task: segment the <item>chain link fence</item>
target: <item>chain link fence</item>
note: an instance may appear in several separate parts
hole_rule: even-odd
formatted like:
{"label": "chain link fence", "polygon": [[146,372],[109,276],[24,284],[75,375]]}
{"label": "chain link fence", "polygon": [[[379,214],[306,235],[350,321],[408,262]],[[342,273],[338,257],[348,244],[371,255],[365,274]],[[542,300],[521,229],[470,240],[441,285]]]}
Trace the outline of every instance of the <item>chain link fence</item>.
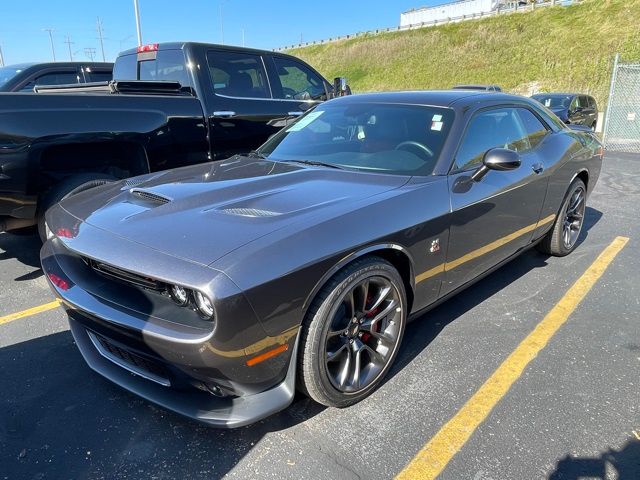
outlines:
{"label": "chain link fence", "polygon": [[640,64],[626,64],[618,62],[620,57],[616,57],[612,78],[610,95],[606,114],[604,134],[604,142],[606,150],[635,153],[640,153]]}

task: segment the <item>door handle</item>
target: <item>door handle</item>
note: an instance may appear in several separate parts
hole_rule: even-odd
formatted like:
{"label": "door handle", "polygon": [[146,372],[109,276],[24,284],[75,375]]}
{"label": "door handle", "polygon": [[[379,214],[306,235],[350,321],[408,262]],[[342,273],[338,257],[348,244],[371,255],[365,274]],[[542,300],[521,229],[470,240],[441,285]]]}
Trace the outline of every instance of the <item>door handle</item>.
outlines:
{"label": "door handle", "polygon": [[288,112],[288,116],[295,117],[301,116],[304,112],[300,111],[290,111],[292,112]]}
{"label": "door handle", "polygon": [[535,174],[540,174],[544,171],[544,167],[542,163],[536,163],[532,165],[532,170],[533,170]]}
{"label": "door handle", "polygon": [[223,118],[230,118],[236,116],[236,112],[234,111],[214,111],[213,114],[214,117]]}

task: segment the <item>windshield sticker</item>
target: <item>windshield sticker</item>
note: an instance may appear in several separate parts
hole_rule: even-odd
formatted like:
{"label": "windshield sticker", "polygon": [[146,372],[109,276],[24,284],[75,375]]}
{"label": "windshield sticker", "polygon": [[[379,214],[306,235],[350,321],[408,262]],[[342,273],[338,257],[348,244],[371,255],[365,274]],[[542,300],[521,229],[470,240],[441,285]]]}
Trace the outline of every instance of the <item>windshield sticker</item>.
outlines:
{"label": "windshield sticker", "polygon": [[441,121],[432,121],[431,128],[432,131],[441,131],[443,127],[444,123]]}
{"label": "windshield sticker", "polygon": [[302,130],[322,115],[325,111],[315,111],[308,114],[293,125],[287,129],[287,132],[294,132]]}

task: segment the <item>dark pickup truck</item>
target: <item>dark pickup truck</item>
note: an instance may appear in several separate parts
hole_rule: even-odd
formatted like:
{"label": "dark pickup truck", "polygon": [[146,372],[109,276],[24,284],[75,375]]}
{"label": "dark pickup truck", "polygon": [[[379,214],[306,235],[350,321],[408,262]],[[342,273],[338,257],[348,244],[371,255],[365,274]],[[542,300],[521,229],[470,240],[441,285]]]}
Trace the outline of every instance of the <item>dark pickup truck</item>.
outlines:
{"label": "dark pickup truck", "polygon": [[107,81],[112,79],[113,63],[87,62],[50,62],[48,63],[24,63],[0,67],[0,92],[33,92],[35,87],[69,84],[81,84]]}
{"label": "dark pickup truck", "polygon": [[168,43],[147,45],[121,53],[115,62],[112,81],[75,86],[36,88],[37,95],[20,93],[0,93],[0,232],[38,224],[40,232],[44,236],[43,213],[69,192],[88,182],[119,178],[225,158],[255,149],[274,133],[310,108],[331,97],[346,94],[348,87],[343,78],[330,83],[303,61],[285,54],[243,48],[197,43]]}

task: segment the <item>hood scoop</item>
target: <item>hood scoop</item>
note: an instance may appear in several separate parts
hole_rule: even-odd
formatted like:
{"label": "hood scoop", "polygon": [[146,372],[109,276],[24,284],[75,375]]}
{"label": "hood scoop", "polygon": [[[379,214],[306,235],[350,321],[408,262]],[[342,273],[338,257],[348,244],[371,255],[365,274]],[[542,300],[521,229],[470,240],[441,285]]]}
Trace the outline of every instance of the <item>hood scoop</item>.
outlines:
{"label": "hood scoop", "polygon": [[261,217],[273,217],[281,215],[281,213],[273,211],[255,208],[226,208],[217,211],[230,215],[254,218]]}
{"label": "hood scoop", "polygon": [[130,191],[131,195],[140,199],[144,200],[145,202],[152,203],[158,205],[163,205],[169,203],[173,201],[173,199],[167,196],[162,195],[152,191],[140,188],[132,188]]}

